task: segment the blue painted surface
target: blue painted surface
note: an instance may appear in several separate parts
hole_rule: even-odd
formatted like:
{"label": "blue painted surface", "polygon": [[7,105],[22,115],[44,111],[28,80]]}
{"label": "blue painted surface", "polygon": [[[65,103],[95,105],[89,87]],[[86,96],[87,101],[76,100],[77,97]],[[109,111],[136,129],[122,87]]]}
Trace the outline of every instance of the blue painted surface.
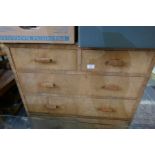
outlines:
{"label": "blue painted surface", "polygon": [[80,47],[87,48],[155,48],[155,26],[79,26],[79,30],[78,33],[79,39],[78,43]]}

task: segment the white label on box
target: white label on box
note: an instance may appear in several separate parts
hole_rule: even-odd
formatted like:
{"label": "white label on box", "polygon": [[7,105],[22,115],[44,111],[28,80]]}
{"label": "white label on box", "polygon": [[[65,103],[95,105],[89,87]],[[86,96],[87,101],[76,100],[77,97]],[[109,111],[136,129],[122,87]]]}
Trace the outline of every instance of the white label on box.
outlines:
{"label": "white label on box", "polygon": [[95,64],[87,64],[87,69],[93,70],[94,68],[95,70]]}

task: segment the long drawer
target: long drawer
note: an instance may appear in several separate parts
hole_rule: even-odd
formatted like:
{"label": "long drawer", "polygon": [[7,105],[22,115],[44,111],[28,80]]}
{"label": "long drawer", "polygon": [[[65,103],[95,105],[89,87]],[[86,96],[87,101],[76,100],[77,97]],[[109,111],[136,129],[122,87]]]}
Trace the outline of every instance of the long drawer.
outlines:
{"label": "long drawer", "polygon": [[95,50],[82,50],[82,70],[85,71],[95,71],[99,72],[122,73],[133,73],[146,74],[148,71],[154,54],[152,52],[140,51],[113,51]]}
{"label": "long drawer", "polygon": [[76,70],[77,66],[77,53],[75,49],[57,49],[59,48],[53,49],[44,49],[26,48],[11,48],[12,54],[16,69],[19,70],[59,70]]}
{"label": "long drawer", "polygon": [[84,74],[86,75],[78,74],[54,74],[32,73],[19,73],[19,79],[21,83],[24,93],[45,93],[56,94],[71,95],[75,95],[104,97],[113,97],[132,98],[136,98],[138,93],[140,90],[143,83],[144,79],[143,77],[132,77],[110,76],[104,76],[94,75]]}
{"label": "long drawer", "polygon": [[37,95],[27,95],[26,98],[27,106],[30,113],[41,113],[58,114],[65,115],[84,116],[98,117],[117,118],[121,118],[128,119],[132,117],[135,107],[135,100],[130,100],[110,99],[95,99],[91,98],[67,97],[58,96],[42,95],[41,96]]}

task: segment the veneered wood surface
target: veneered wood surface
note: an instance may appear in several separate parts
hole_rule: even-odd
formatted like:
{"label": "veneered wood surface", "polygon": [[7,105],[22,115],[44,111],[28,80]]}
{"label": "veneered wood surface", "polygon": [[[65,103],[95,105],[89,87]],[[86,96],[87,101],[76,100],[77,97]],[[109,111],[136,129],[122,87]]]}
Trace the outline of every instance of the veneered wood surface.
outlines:
{"label": "veneered wood surface", "polygon": [[[80,117],[80,121],[86,117],[90,117],[89,121],[85,119],[85,123],[94,124],[90,127],[101,128],[123,128],[127,127],[130,122],[138,104],[139,100],[134,100],[140,98],[151,73],[151,69],[155,63],[153,61],[155,52],[152,50],[110,50],[112,51],[99,50],[81,49],[76,46],[66,45],[28,44],[14,44],[10,46],[11,50],[11,61],[17,75],[19,86],[24,98],[23,99],[25,106],[28,107],[28,112],[39,116],[46,115],[50,117],[56,115],[60,116],[69,115],[69,118],[77,116]],[[55,67],[51,67],[49,63],[54,55],[59,63],[55,64]],[[95,70],[87,70],[87,64],[95,64]],[[32,63],[31,59],[36,60]],[[121,120],[128,120],[129,122],[123,121]],[[114,121],[110,119],[116,119]],[[104,125],[100,125],[102,122]]]}
{"label": "veneered wood surface", "polygon": [[70,70],[76,70],[77,68],[77,54],[76,50],[55,49],[37,49],[29,48],[13,48],[11,49],[14,62],[17,70],[23,69],[30,70]]}
{"label": "veneered wood surface", "polygon": [[[154,53],[153,52],[143,51],[113,51],[95,50],[82,50],[82,70],[84,71],[88,71],[107,72],[118,73],[135,74],[135,73],[144,75],[148,73],[148,70],[154,55]],[[89,64],[94,64],[95,66],[95,68],[91,70],[92,69],[87,69],[87,65]]]}
{"label": "veneered wood surface", "polygon": [[96,99],[92,98],[72,97],[52,96],[48,95],[27,95],[26,98],[28,110],[31,112],[39,112],[53,114],[69,115],[78,116],[82,116],[101,117],[111,118],[124,119],[131,119],[133,115],[133,109],[137,101],[133,100],[129,100],[111,99]]}
{"label": "veneered wood surface", "polygon": [[43,93],[56,94],[60,94],[72,96],[72,95],[76,96],[76,95],[100,97],[111,97],[132,98],[136,98],[140,90],[142,83],[143,85],[144,78],[142,77],[132,77],[110,76],[88,75],[79,75],[73,74],[75,75],[63,74],[57,74],[29,73],[19,73],[19,79],[22,85],[25,94],[26,93]]}
{"label": "veneered wood surface", "polygon": [[[129,121],[120,120],[104,119],[96,119],[92,118],[90,119],[82,117],[70,117],[72,116],[66,117],[56,117],[52,115],[46,115],[42,113],[38,114],[39,113],[31,113],[31,117],[32,116],[34,116],[34,120],[33,117],[32,117],[31,121],[32,125],[32,128],[37,129],[99,129],[97,128],[104,129],[121,129],[128,128],[128,127],[130,123]],[[37,115],[37,120],[36,118]]]}

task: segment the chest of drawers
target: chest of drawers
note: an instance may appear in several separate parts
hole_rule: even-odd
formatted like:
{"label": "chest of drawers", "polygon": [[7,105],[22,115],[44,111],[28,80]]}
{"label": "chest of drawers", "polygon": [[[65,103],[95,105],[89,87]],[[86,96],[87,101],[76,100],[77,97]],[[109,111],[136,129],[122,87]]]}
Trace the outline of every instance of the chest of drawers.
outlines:
{"label": "chest of drawers", "polygon": [[42,44],[38,45],[24,44],[14,44],[6,47],[9,60],[13,69],[20,92],[26,109],[29,115],[52,116],[71,117],[82,120],[82,119],[89,123],[93,123],[95,128],[126,128],[132,119],[152,70],[154,63],[154,51],[138,50],[128,50],[124,51],[114,50],[111,51],[99,50],[81,49],[74,45],[46,45]]}

